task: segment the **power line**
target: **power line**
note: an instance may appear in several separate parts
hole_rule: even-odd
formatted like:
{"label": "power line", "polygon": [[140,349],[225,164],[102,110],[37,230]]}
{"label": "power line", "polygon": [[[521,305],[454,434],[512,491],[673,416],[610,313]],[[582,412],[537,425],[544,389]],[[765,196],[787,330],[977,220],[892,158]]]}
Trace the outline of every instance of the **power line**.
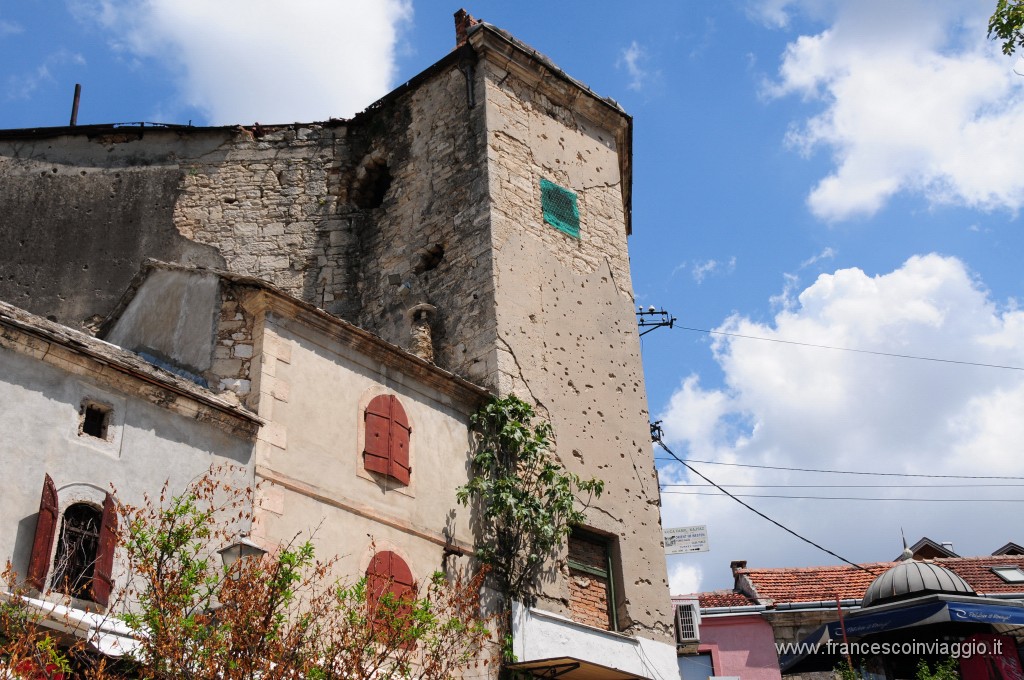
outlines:
{"label": "power line", "polygon": [[[908,489],[961,488],[1015,488],[1024,487],[1024,484],[891,484],[844,484],[840,485],[820,484],[722,484],[722,488],[833,488]],[[661,488],[676,488],[691,487],[706,488],[708,484],[690,483],[679,483],[675,484],[661,484]]]}
{"label": "power line", "polygon": [[[834,474],[898,477],[956,479],[998,480],[1024,480],[1024,476],[962,475],[907,473],[839,470],[820,469],[734,463],[692,459],[686,459],[687,462],[694,463],[725,466],[803,472]],[[672,454],[674,459],[683,462],[678,457]]]}
{"label": "power line", "polygon": [[662,440],[660,426],[652,423],[651,430],[652,440],[676,460],[694,473],[749,510],[799,539],[828,554],[858,569],[874,575],[873,571],[851,561],[799,534],[751,506],[715,483],[691,466],[683,459],[676,455]]}
{"label": "power line", "polygon": [[[864,497],[814,496],[771,494],[728,494],[735,498],[745,497],[754,498],[802,499],[817,500],[869,501],[929,502],[944,503],[975,503],[979,502],[990,503],[1013,502],[1024,502],[1024,499],[996,499],[988,498],[966,499],[932,498],[906,498]],[[676,495],[705,495],[716,496],[718,493],[703,491],[664,491],[663,494]],[[725,491],[716,485],[720,490]]]}
{"label": "power line", "polygon": [[956,360],[922,356],[851,348],[772,338],[690,327],[674,326],[683,330],[730,337],[755,340],[807,347],[865,354],[915,360],[1010,370],[1024,371],[1024,367],[992,364],[960,360]]}

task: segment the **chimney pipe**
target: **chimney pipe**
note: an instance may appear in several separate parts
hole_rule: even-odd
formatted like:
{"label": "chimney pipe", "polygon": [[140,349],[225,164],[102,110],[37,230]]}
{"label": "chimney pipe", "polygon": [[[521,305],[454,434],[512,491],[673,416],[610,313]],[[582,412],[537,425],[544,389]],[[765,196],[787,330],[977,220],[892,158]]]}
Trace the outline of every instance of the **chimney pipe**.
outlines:
{"label": "chimney pipe", "polygon": [[481,22],[472,16],[464,9],[459,9],[454,15],[456,34],[456,48],[463,46],[467,40],[468,28]]}
{"label": "chimney pipe", "polygon": [[76,126],[80,101],[81,89],[81,84],[76,83],[74,92],[73,105],[70,121],[70,126]]}

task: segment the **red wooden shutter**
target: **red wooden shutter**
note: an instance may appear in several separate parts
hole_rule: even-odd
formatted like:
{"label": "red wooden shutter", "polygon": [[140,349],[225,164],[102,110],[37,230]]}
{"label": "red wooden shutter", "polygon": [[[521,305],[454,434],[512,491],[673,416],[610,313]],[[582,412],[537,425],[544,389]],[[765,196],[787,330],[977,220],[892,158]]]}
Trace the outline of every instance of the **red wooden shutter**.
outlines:
{"label": "red wooden shutter", "polygon": [[374,626],[378,634],[392,637],[398,632],[392,626],[397,622],[408,625],[407,619],[411,611],[411,604],[406,604],[390,612],[378,612],[377,609],[381,599],[385,593],[391,593],[394,602],[410,602],[415,596],[415,586],[411,571],[403,559],[392,551],[382,551],[374,555],[367,570],[367,597]]}
{"label": "red wooden shutter", "polygon": [[367,580],[367,598],[370,605],[371,611],[375,612],[381,596],[388,590],[390,569],[390,560],[391,552],[379,552],[373,556],[366,572]]}
{"label": "red wooden shutter", "polygon": [[409,449],[411,430],[407,416],[399,400],[393,395],[380,395],[371,400],[365,412],[365,442],[363,455],[365,469],[387,475],[404,484],[409,484],[411,472]]}
{"label": "red wooden shutter", "polygon": [[390,461],[388,474],[399,482],[408,485],[410,481],[411,469],[409,455],[409,449],[411,430],[405,411],[398,399],[392,395],[391,399],[392,403],[391,413],[392,419],[390,450]]}
{"label": "red wooden shutter", "polygon": [[398,599],[408,599],[414,589],[414,583],[412,574],[410,569],[403,559],[393,552],[389,552],[390,558],[390,580],[389,591]]}
{"label": "red wooden shutter", "polygon": [[117,527],[118,523],[116,505],[110,493],[107,493],[104,502],[92,585],[93,599],[97,604],[104,606],[108,604],[113,585],[112,574],[114,553],[117,540]]}
{"label": "red wooden shutter", "polygon": [[365,414],[365,442],[363,455],[364,459],[364,466],[366,470],[383,474],[389,474],[389,457],[391,421],[391,399],[389,395],[384,395],[373,398],[367,407]]}
{"label": "red wooden shutter", "polygon": [[45,474],[35,534],[27,577],[27,583],[41,592],[44,587],[49,568],[58,517],[58,498],[55,486],[51,476]]}

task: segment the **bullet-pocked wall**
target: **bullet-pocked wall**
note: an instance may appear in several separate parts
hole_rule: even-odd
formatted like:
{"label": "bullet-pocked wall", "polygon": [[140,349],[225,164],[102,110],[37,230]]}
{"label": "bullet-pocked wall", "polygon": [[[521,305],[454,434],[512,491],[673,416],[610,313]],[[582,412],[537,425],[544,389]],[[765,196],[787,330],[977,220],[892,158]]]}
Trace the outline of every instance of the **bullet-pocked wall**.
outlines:
{"label": "bullet-pocked wall", "polygon": [[[618,628],[664,641],[672,640],[670,605],[660,519],[660,498],[650,441],[648,416],[628,258],[630,119],[616,104],[599,98],[517,46],[503,34],[478,30],[468,38],[484,56],[480,63],[486,90],[488,168],[494,261],[498,390],[530,399],[553,424],[559,459],[572,472],[605,480],[605,493],[587,513],[589,529],[610,541]],[[542,182],[549,182],[575,195],[579,227],[575,236],[547,221]],[[572,575],[565,569],[562,577],[546,585],[546,605],[568,614]]]}
{"label": "bullet-pocked wall", "polygon": [[[257,277],[402,347],[412,348],[414,320],[420,351],[428,324],[435,363],[477,384],[532,400],[554,426],[559,459],[571,472],[606,480],[606,493],[588,513],[590,531],[610,541],[619,627],[661,642],[671,642],[671,614],[659,516],[659,494],[648,430],[648,416],[628,263],[630,120],[616,104],[601,99],[528,48],[488,24],[470,27],[467,43],[350,121],[272,126],[167,129],[98,127],[0,132],[0,298],[76,327],[110,312],[146,257],[207,266]],[[545,221],[541,179],[574,194],[580,232],[573,236]],[[568,614],[569,572],[547,583],[545,606]]]}

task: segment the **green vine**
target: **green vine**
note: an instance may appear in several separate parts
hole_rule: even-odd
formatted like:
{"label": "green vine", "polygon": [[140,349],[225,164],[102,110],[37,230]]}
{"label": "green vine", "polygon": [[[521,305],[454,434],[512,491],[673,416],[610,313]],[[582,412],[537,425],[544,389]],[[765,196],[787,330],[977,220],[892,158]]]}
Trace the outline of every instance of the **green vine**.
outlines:
{"label": "green vine", "polygon": [[[585,522],[584,510],[592,497],[600,497],[605,483],[595,477],[587,480],[567,471],[555,461],[552,452],[552,428],[548,422],[538,419],[530,404],[512,395],[493,399],[472,416],[471,422],[478,441],[472,457],[472,478],[457,493],[458,501],[465,506],[474,503],[478,509],[482,534],[476,556],[491,568],[490,574],[505,597],[505,613],[509,614],[511,600],[532,604],[539,577],[545,565],[565,543],[573,527]],[[505,659],[511,659],[510,629],[503,630]]]}

